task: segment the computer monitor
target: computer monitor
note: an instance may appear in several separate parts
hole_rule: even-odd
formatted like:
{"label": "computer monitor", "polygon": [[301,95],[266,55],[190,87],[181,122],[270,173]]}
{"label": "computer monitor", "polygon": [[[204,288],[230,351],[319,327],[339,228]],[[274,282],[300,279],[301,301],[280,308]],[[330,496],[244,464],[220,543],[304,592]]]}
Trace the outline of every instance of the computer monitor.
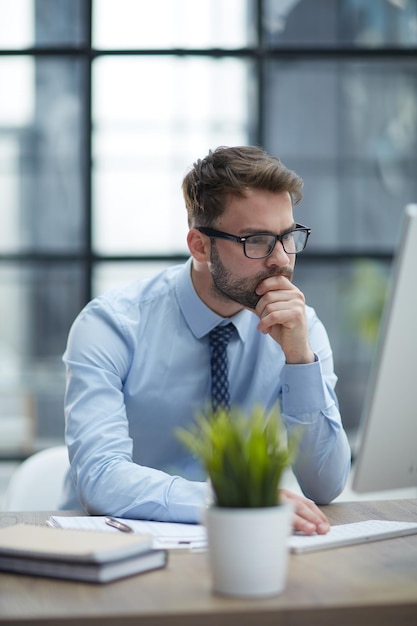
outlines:
{"label": "computer monitor", "polygon": [[375,358],[371,372],[360,429],[358,454],[354,463],[352,484],[353,490],[360,493],[400,488],[417,487],[417,204],[408,204],[404,211],[398,249],[391,274],[386,302],[382,316]]}

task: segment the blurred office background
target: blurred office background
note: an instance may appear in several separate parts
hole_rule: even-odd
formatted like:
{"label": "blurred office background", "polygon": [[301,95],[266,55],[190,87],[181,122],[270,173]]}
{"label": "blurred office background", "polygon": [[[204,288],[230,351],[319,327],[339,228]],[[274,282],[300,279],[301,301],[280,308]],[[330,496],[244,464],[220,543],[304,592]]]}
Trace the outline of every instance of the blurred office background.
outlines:
{"label": "blurred office background", "polygon": [[304,201],[295,209],[296,220],[313,228],[308,248],[298,259],[295,280],[328,328],[334,351],[339,396],[344,422],[353,442],[360,418],[386,286],[395,252],[403,206],[417,197],[417,0],[0,0],[0,467],[11,467],[34,451],[63,441],[64,370],[61,359],[71,323],[86,301],[110,287],[141,277],[186,258],[186,216],[180,189],[182,178],[193,161],[219,145],[259,144],[304,178]]}

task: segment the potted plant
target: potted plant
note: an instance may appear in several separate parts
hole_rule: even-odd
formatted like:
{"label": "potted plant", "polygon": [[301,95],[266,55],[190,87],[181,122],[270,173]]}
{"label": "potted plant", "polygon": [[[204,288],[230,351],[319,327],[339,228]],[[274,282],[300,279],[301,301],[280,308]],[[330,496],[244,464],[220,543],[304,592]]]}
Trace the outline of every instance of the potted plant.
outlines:
{"label": "potted plant", "polygon": [[178,435],[185,446],[199,459],[206,471],[212,488],[212,502],[204,513],[207,530],[209,557],[211,567],[214,592],[242,596],[263,596],[279,593],[285,587],[288,554],[287,539],[291,531],[292,519],[292,506],[279,502],[279,488],[283,472],[294,460],[297,444],[295,438],[286,442],[279,413],[275,411],[268,414],[258,406],[248,415],[233,407],[230,412],[222,410],[200,414],[192,428],[179,430]]}

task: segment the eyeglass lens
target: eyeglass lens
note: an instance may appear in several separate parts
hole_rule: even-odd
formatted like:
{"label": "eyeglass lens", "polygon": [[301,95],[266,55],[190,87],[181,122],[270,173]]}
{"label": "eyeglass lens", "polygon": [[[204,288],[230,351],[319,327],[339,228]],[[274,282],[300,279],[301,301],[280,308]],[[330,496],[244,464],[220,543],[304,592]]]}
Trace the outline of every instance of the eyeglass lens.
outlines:
{"label": "eyeglass lens", "polygon": [[[268,235],[251,235],[247,237],[244,243],[246,256],[250,258],[260,258],[265,257],[271,254],[277,242],[277,238],[273,235]],[[307,237],[307,232],[303,230],[294,230],[280,238],[284,251],[288,254],[296,254],[304,249]]]}

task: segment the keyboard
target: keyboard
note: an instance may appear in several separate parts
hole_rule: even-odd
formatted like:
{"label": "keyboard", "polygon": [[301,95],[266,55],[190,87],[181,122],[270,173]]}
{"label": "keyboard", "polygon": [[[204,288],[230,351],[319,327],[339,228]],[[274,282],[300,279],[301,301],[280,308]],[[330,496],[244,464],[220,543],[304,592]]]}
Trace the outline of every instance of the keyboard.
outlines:
{"label": "keyboard", "polygon": [[358,544],[385,539],[399,537],[417,533],[417,523],[411,522],[388,521],[382,520],[369,520],[365,521],[332,526],[329,532],[324,535],[307,535],[300,533],[292,535],[289,539],[289,547],[291,552],[300,553],[334,548]]}

